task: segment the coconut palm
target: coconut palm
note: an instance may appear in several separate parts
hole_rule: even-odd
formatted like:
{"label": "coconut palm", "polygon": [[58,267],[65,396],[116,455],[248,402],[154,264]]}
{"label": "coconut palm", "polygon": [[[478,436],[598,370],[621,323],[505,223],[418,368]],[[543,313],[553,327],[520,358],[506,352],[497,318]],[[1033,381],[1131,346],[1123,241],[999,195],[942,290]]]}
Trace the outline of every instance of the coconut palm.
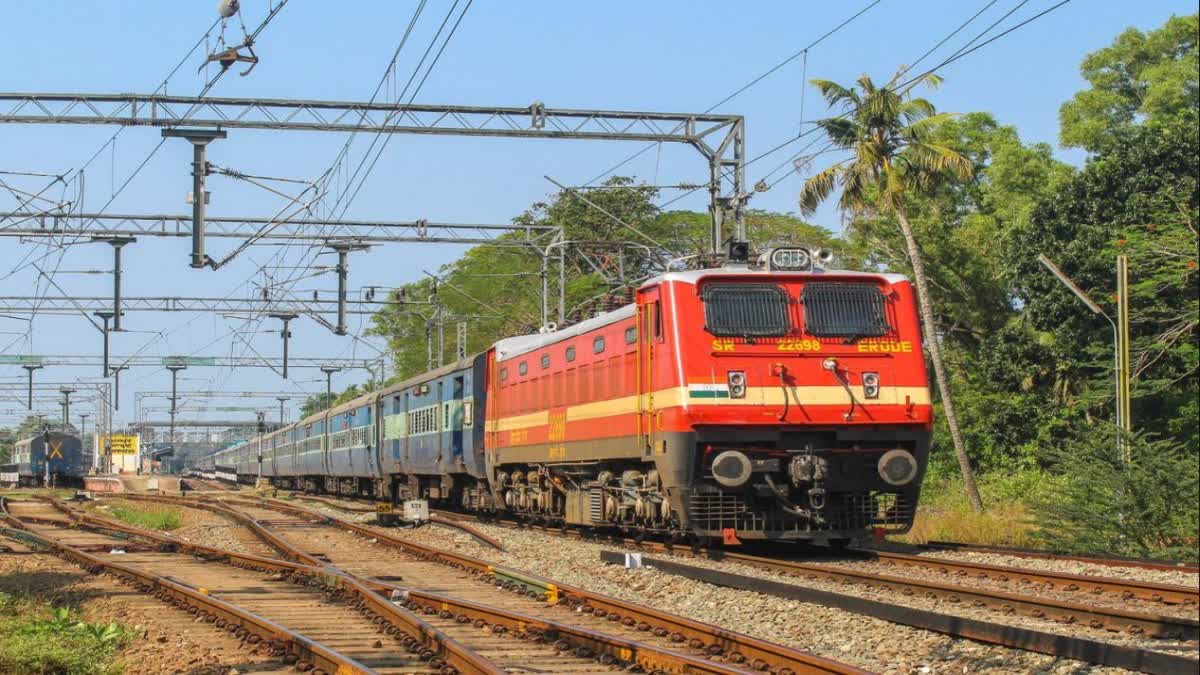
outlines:
{"label": "coconut palm", "polygon": [[951,116],[937,113],[930,101],[909,94],[916,84],[938,85],[941,79],[929,74],[900,87],[895,84],[903,70],[883,87],[878,86],[866,75],[860,76],[856,87],[844,87],[830,80],[812,80],[831,108],[843,110],[841,115],[815,122],[828,136],[832,146],[851,155],[807,179],[798,199],[802,214],[811,215],[819,204],[840,188],[839,209],[854,214],[871,212],[894,216],[900,227],[912,267],[925,336],[943,406],[969,499],[976,511],[983,507],[961,434],[938,339],[922,254],[907,215],[906,201],[914,195],[929,195],[942,181],[970,179],[973,169],[971,162],[953,150],[932,141],[931,133]]}

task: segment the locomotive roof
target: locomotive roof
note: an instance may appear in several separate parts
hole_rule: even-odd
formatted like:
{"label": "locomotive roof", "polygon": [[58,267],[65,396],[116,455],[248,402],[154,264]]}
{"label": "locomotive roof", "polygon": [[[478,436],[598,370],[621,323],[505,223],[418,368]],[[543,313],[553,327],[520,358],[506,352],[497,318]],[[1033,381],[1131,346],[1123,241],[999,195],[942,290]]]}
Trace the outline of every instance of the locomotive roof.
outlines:
{"label": "locomotive roof", "polygon": [[[635,305],[630,304],[555,332],[512,337],[495,342],[495,349],[498,361],[505,361],[633,316],[635,312]],[[838,270],[807,272],[786,272],[726,267],[712,269],[669,272],[652,278],[643,283],[641,287],[645,288],[669,281],[675,281],[695,285],[702,279],[711,277],[760,275],[775,278],[799,278],[829,275],[839,277],[868,277],[894,283],[908,280],[903,275],[887,273],[874,273]]]}
{"label": "locomotive roof", "polygon": [[635,305],[629,304],[615,310],[601,314],[558,331],[547,333],[512,337],[500,340],[495,343],[495,350],[498,361],[503,361],[616,322],[631,317],[635,314]]}
{"label": "locomotive roof", "polygon": [[895,283],[907,281],[907,277],[899,274],[838,270],[821,270],[794,272],[772,271],[764,269],[754,269],[747,267],[724,267],[708,269],[668,272],[649,279],[642,284],[642,288],[669,281],[675,281],[695,285],[702,279],[709,277],[758,275],[794,279],[798,278],[830,276],[845,277],[869,277]]}

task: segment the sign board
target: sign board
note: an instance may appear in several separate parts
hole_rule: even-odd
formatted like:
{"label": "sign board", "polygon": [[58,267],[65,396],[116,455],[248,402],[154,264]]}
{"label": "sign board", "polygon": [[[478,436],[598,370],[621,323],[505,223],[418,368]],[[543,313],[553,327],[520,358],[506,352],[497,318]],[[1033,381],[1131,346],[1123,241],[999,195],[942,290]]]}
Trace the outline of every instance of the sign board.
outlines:
{"label": "sign board", "polygon": [[162,357],[162,366],[217,366],[216,357],[199,357],[177,356]]}
{"label": "sign board", "polygon": [[111,454],[116,455],[134,455],[138,454],[138,435],[111,435],[107,438],[111,448]]}
{"label": "sign board", "polygon": [[35,365],[43,365],[44,357],[31,355],[0,355],[0,364]]}

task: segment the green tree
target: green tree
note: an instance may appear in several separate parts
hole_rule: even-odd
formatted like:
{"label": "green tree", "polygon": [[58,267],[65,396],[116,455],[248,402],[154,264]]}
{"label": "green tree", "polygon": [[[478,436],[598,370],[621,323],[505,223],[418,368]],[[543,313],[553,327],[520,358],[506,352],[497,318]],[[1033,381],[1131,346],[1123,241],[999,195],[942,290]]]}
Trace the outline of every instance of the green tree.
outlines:
{"label": "green tree", "polygon": [[1036,263],[1037,254],[1045,252],[1111,315],[1115,317],[1115,259],[1118,254],[1128,255],[1131,275],[1131,318],[1134,426],[1161,433],[1195,452],[1200,446],[1200,434],[1197,430],[1200,359],[1198,336],[1200,316],[1200,273],[1197,269],[1197,225],[1200,212],[1200,131],[1183,115],[1178,119],[1152,122],[1129,129],[1089,161],[1085,169],[1036,207],[1029,222],[1013,239],[1007,263],[1024,319],[1035,330],[1044,332],[1061,381],[1054,398],[1065,405],[1080,407],[1088,419],[1112,419],[1112,335],[1107,322],[1082,308],[1076,299]]}
{"label": "green tree", "polygon": [[320,393],[312,395],[305,399],[301,406],[300,418],[303,419],[315,414],[332,406],[337,394],[330,394]]}
{"label": "green tree", "polygon": [[1131,28],[1120,34],[1111,45],[1087,56],[1081,65],[1081,74],[1091,87],[1078,93],[1060,108],[1061,143],[1068,147],[1079,147],[1095,152],[1119,135],[1123,129],[1143,121],[1156,121],[1187,115],[1194,117],[1200,102],[1200,51],[1197,43],[1200,30],[1200,15],[1193,14],[1185,17],[1173,17],[1160,28],[1147,33]]}
{"label": "green tree", "polygon": [[[923,258],[907,213],[907,203],[913,194],[930,194],[946,179],[965,181],[974,174],[971,162],[947,146],[934,141],[934,130],[949,120],[949,115],[937,113],[931,102],[896,89],[891,82],[880,88],[865,74],[858,79],[859,89],[845,87],[829,80],[812,81],[832,108],[843,108],[846,114],[816,122],[836,147],[852,155],[807,179],[799,198],[802,215],[814,213],[818,205],[840,187],[839,208],[850,213],[877,211],[895,216],[899,224],[915,282],[926,339],[950,433],[972,507],[979,511],[983,508],[958,421],[941,352]],[[922,82],[935,86],[940,81],[934,76],[924,76],[912,85]]]}

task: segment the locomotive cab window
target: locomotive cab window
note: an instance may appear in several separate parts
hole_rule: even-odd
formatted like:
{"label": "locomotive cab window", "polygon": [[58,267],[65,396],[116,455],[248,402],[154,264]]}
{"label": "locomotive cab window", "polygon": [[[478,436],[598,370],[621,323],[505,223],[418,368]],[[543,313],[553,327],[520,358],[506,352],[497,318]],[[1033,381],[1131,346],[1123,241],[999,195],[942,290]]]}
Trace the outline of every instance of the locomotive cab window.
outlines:
{"label": "locomotive cab window", "polygon": [[884,296],[876,285],[857,283],[809,283],[802,292],[801,300],[804,310],[805,329],[808,334],[819,337],[842,337],[851,339],[862,337],[881,337],[892,331],[886,316]]}
{"label": "locomotive cab window", "polygon": [[625,344],[634,344],[637,339],[637,327],[631,326],[625,330]]}
{"label": "locomotive cab window", "polygon": [[593,344],[593,353],[598,354],[602,353],[605,349],[605,339],[602,335],[594,339]]}
{"label": "locomotive cab window", "polygon": [[710,284],[703,289],[701,296],[705,311],[705,328],[711,335],[723,337],[766,337],[783,336],[791,333],[791,323],[789,315],[789,298],[786,292],[778,286],[769,284]]}
{"label": "locomotive cab window", "polygon": [[528,366],[527,362],[523,361],[518,364],[518,371],[519,375],[523,376],[528,373]]}
{"label": "locomotive cab window", "polygon": [[508,378],[508,368],[500,368],[500,380],[505,382]]}
{"label": "locomotive cab window", "polygon": [[551,358],[549,354],[543,354],[541,357],[541,367],[544,369],[549,368],[551,363]]}
{"label": "locomotive cab window", "polygon": [[567,362],[573,362],[576,357],[576,350],[574,346],[566,347],[565,354],[565,358]]}

